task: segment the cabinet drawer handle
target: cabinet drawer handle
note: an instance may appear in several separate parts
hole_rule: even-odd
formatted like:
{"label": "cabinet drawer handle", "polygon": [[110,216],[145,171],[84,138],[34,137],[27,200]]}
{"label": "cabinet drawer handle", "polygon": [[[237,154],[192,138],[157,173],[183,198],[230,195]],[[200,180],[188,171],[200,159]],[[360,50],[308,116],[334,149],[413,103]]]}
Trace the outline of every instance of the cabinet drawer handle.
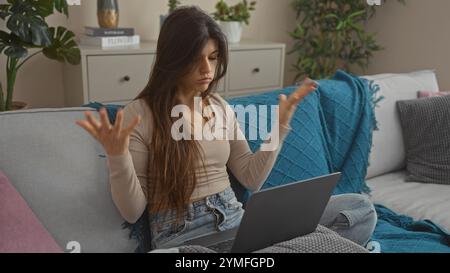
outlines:
{"label": "cabinet drawer handle", "polygon": [[130,76],[126,75],[128,76],[124,76],[123,79],[123,81],[128,81],[126,82],[130,81]]}
{"label": "cabinet drawer handle", "polygon": [[260,68],[254,68],[252,72],[255,73],[259,73],[260,72]]}

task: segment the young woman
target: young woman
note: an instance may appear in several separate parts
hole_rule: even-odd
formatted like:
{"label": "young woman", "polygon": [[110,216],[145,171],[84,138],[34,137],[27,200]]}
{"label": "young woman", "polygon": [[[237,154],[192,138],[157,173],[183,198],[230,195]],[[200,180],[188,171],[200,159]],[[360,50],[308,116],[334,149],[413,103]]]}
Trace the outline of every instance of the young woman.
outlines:
{"label": "young woman", "polygon": [[[228,103],[214,91],[218,82],[226,74],[228,61],[228,49],[226,39],[216,22],[207,14],[195,7],[183,7],[172,13],[164,22],[158,40],[156,58],[148,84],[136,98],[117,113],[115,125],[111,125],[104,108],[100,110],[100,121],[87,111],[85,119],[76,122],[101,143],[106,152],[113,200],[122,216],[130,223],[136,222],[148,207],[152,249],[175,247],[187,239],[204,234],[230,229],[239,225],[243,212],[242,204],[238,202],[231,187],[227,171],[227,166],[243,186],[253,192],[258,191],[270,173],[285,138],[291,129],[289,125],[292,116],[299,102],[317,87],[313,81],[303,85],[289,96],[280,95],[278,121],[279,144],[276,150],[252,153],[234,115],[225,124],[235,130],[238,136],[229,140],[174,140],[172,127],[179,117],[172,117],[171,112],[176,105],[183,105],[191,109],[191,120],[195,121],[196,109],[200,106],[216,105],[224,108],[229,107]],[[368,241],[375,227],[376,215],[373,205],[366,197],[355,193],[332,197],[321,220],[322,224],[355,242],[363,245]],[[219,116],[213,113],[208,117],[199,120],[202,127],[215,125]],[[199,105],[195,104],[195,98],[200,98]],[[192,121],[191,126],[199,126]]]}

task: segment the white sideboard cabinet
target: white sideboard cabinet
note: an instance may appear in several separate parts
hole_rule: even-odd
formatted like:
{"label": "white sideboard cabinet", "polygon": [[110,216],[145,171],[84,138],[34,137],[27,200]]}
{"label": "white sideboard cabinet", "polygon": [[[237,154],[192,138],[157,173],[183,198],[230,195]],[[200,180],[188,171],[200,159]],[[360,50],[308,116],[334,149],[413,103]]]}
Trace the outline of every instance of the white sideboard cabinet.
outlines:
{"label": "white sideboard cabinet", "polygon": [[[74,107],[93,102],[117,104],[124,104],[135,98],[147,84],[156,54],[156,42],[143,42],[139,46],[108,49],[91,46],[80,46],[81,54],[81,65],[64,65],[64,76],[65,106]],[[229,62],[227,74],[220,83],[217,90],[224,98],[228,98],[272,90],[283,87],[285,55],[285,44],[268,42],[243,41],[238,44],[229,44]]]}

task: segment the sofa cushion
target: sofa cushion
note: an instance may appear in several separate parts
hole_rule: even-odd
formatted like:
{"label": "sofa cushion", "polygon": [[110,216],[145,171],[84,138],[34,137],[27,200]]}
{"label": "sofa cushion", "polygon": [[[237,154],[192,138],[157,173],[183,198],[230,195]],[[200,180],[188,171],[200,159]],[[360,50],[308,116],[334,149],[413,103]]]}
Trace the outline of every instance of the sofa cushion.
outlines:
{"label": "sofa cushion", "polygon": [[129,240],[127,230],[122,229],[123,220],[112,201],[109,183],[109,175],[103,150],[100,144],[74,122],[79,119],[84,119],[83,111],[91,109],[98,118],[98,114],[93,108],[42,108],[19,111],[5,112],[0,113],[0,167],[40,220],[61,247],[65,249],[69,242],[75,241],[80,244],[81,252],[133,252],[136,246],[135,242]]}
{"label": "sofa cushion", "polygon": [[412,181],[443,184],[450,184],[450,96],[442,96],[440,97],[432,97],[420,99],[399,101],[397,103],[402,127],[406,153],[408,177],[406,181]]}
{"label": "sofa cushion", "polygon": [[63,252],[52,237],[34,214],[25,201],[12,185],[6,176],[0,171],[0,253],[58,253]]}
{"label": "sofa cushion", "polygon": [[428,219],[450,231],[450,204],[449,199],[450,193],[450,189],[449,185],[429,184],[410,182],[406,183],[405,179],[407,175],[407,171],[399,171],[375,177],[367,180],[367,184],[372,188],[371,198],[373,202],[381,204],[393,210],[398,213],[410,216],[417,220]]}
{"label": "sofa cushion", "polygon": [[371,80],[381,88],[376,95],[385,97],[379,103],[375,110],[379,130],[373,131],[373,145],[369,160],[369,166],[366,177],[370,178],[375,176],[402,169],[405,167],[405,153],[401,127],[397,109],[396,108],[396,101],[401,100],[413,99],[417,97],[417,91],[422,90],[439,91],[438,85],[434,71],[430,70],[424,70],[409,73],[397,74],[381,74],[362,77]]}

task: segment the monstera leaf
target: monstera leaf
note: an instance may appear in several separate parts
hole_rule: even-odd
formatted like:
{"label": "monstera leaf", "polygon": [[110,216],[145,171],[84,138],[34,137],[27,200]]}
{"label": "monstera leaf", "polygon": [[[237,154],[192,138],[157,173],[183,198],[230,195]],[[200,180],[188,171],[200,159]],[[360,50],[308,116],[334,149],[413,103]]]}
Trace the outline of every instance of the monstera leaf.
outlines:
{"label": "monstera leaf", "polygon": [[13,34],[9,34],[5,32],[0,30],[0,55],[4,49],[4,54],[12,58],[20,58],[25,57],[28,53],[28,51],[22,44],[19,37]]}
{"label": "monstera leaf", "polygon": [[[51,43],[50,37],[48,33],[48,26],[44,19],[44,18],[36,7],[38,1],[22,0],[8,0],[11,5],[8,12],[9,18],[7,21],[7,28],[24,42],[42,46],[49,46]],[[40,0],[43,1],[48,2],[48,0]]]}
{"label": "monstera leaf", "polygon": [[58,12],[63,13],[67,16],[68,16],[68,8],[67,1],[65,0],[34,0],[32,4],[36,9],[39,14],[43,17],[46,17],[52,14],[53,14],[53,10],[56,9]]}
{"label": "monstera leaf", "polygon": [[4,20],[6,17],[10,15],[9,10],[8,12],[9,6],[10,5],[2,4],[0,6],[0,18]]}
{"label": "monstera leaf", "polygon": [[69,63],[75,65],[80,63],[81,56],[80,55],[80,51],[74,39],[75,38],[75,34],[63,27],[59,27],[56,29],[53,27],[49,28],[49,32],[52,38],[52,42],[51,46],[44,48],[43,52],[46,57],[63,62],[67,61]]}

